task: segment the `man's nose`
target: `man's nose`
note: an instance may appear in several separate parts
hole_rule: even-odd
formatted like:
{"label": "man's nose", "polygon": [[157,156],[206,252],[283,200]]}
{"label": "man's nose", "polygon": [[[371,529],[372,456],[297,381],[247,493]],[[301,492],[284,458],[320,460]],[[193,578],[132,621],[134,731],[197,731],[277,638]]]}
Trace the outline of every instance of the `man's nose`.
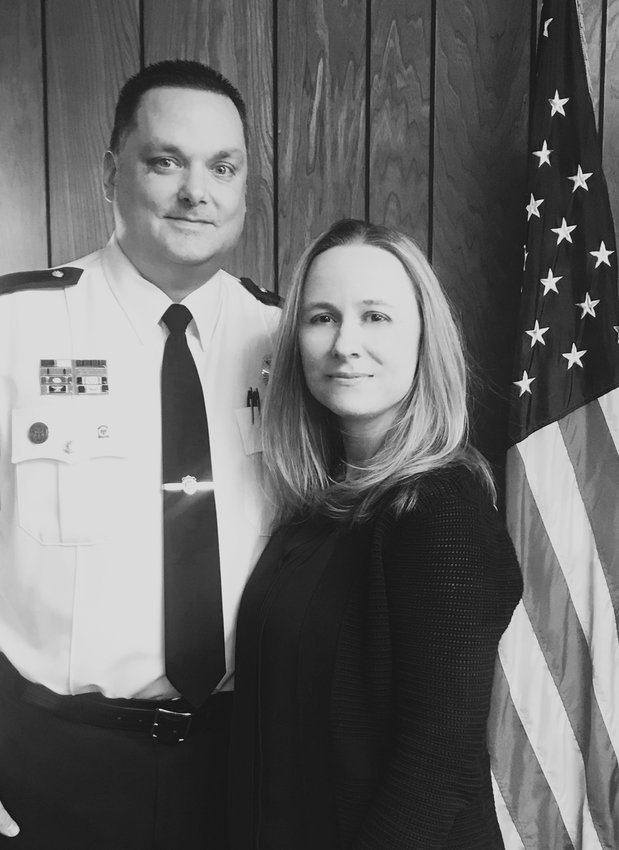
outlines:
{"label": "man's nose", "polygon": [[183,176],[183,180],[179,189],[179,198],[185,203],[192,206],[196,206],[209,200],[208,173],[204,167],[199,165],[192,165],[184,170]]}

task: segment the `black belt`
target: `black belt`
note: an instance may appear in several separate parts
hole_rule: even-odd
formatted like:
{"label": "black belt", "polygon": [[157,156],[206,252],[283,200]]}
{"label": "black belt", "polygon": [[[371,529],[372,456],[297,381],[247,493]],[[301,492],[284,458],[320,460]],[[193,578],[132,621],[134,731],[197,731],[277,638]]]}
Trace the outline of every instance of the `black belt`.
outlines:
{"label": "black belt", "polygon": [[172,744],[181,742],[201,731],[217,725],[218,720],[225,722],[231,711],[232,693],[227,692],[211,695],[203,707],[195,711],[183,698],[158,701],[134,699],[109,699],[98,693],[90,693],[74,695],[60,695],[39,684],[33,683],[21,676],[4,655],[0,654],[0,690],[24,702],[49,711],[65,719],[89,725],[143,734],[160,743]]}

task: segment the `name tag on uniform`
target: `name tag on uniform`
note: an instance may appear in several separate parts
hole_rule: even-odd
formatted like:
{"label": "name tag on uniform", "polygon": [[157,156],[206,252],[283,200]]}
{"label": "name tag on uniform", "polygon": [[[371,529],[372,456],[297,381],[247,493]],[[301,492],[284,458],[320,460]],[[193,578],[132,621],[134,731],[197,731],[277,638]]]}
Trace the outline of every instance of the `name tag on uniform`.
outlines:
{"label": "name tag on uniform", "polygon": [[106,395],[109,391],[107,360],[101,359],[45,359],[40,361],[40,395]]}

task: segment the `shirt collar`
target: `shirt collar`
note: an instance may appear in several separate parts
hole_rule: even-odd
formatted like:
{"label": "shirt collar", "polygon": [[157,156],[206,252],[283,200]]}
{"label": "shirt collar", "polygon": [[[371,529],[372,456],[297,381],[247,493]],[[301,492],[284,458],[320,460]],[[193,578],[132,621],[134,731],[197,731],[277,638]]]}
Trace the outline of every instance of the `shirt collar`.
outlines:
{"label": "shirt collar", "polygon": [[[114,233],[102,253],[102,260],[105,277],[113,293],[142,344],[162,338],[161,318],[167,309],[173,302],[166,293],[145,279],[131,262],[121,248]],[[225,272],[217,271],[215,275],[181,301],[191,311],[194,321],[189,325],[188,332],[196,337],[202,349],[205,350],[211,337],[221,309],[225,281],[228,276]]]}

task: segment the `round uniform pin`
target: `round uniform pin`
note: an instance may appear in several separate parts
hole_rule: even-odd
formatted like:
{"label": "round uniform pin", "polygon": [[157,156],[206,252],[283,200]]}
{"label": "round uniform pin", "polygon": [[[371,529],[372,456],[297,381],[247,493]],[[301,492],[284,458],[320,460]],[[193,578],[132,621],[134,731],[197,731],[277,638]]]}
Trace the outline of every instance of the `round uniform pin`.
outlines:
{"label": "round uniform pin", "polygon": [[181,481],[182,487],[183,492],[187,495],[193,495],[198,491],[198,486],[196,478],[188,475],[183,477]]}
{"label": "round uniform pin", "polygon": [[58,278],[63,278],[64,276],[64,272],[58,269],[54,269],[51,273],[53,277]]}
{"label": "round uniform pin", "polygon": [[49,430],[47,425],[42,422],[35,422],[30,427],[28,431],[28,439],[34,444],[42,444],[49,438]]}

